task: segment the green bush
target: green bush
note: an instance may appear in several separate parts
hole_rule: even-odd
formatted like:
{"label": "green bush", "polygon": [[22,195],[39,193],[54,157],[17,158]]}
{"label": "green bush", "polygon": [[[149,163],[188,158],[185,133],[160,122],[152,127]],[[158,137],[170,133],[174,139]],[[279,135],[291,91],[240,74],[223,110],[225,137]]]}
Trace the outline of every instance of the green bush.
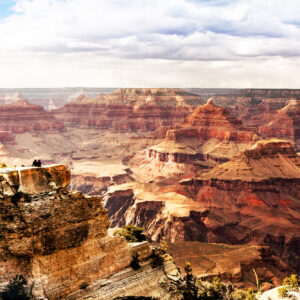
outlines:
{"label": "green bush", "polygon": [[143,233],[143,228],[135,226],[136,225],[130,224],[129,225],[125,225],[124,227],[120,229],[115,231],[114,233],[115,237],[116,235],[120,236],[125,237],[128,242],[141,242],[147,239]]}

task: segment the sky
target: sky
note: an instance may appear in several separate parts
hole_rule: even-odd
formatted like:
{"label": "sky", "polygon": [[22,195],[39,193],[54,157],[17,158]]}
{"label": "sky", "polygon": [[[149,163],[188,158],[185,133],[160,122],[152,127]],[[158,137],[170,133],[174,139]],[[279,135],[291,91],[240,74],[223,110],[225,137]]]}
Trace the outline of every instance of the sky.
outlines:
{"label": "sky", "polygon": [[47,87],[187,87],[210,88],[300,88],[300,0],[105,0],[0,0],[0,88]]}

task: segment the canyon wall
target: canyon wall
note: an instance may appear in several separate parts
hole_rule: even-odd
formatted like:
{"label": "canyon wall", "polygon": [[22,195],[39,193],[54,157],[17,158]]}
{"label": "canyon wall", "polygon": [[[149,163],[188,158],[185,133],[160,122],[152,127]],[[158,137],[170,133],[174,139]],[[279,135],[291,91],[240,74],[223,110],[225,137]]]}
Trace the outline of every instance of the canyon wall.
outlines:
{"label": "canyon wall", "polygon": [[123,238],[108,236],[109,221],[106,211],[102,207],[100,197],[88,197],[78,192],[69,192],[67,188],[70,180],[70,172],[64,165],[56,165],[36,168],[0,169],[1,183],[0,203],[1,217],[0,226],[1,230],[0,245],[0,289],[4,288],[12,278],[19,274],[23,275],[28,281],[33,294],[44,299],[64,299],[70,293],[80,289],[83,285],[87,286],[102,278],[106,278],[131,264],[133,251]]}
{"label": "canyon wall", "polygon": [[26,99],[22,98],[14,102],[8,104],[0,105],[0,131],[4,131],[16,134],[27,132],[55,131],[61,131],[65,130],[63,123],[55,119],[53,115],[45,110],[42,106],[31,104],[28,103]]}
{"label": "canyon wall", "polygon": [[167,181],[155,182],[150,182],[146,185],[131,184],[110,188],[104,198],[113,227],[131,223],[145,227],[154,240],[160,240],[161,236],[166,236],[170,242],[189,241],[197,241],[236,244],[254,243],[269,246],[274,253],[294,270],[299,272],[300,226],[299,190],[300,186],[300,158],[289,141],[275,140],[259,141],[250,149],[245,150],[239,155],[202,173],[196,178],[184,179],[178,185],[175,181],[167,186]]}
{"label": "canyon wall", "polygon": [[210,99],[205,105],[197,107],[192,114],[190,114],[182,124],[178,124],[176,129],[169,129],[164,140],[160,143],[152,146],[134,156],[128,163],[138,178],[164,176],[168,177],[177,175],[190,176],[191,173],[197,173],[198,170],[209,168],[214,166],[218,163],[227,161],[241,151],[246,149],[252,146],[258,138],[257,134],[242,124],[242,122],[231,115],[229,110],[215,105]]}
{"label": "canyon wall", "polygon": [[140,130],[153,131],[157,129],[161,126],[171,126],[183,121],[186,116],[190,113],[191,107],[199,105],[204,103],[201,96],[178,89],[120,89],[111,94],[102,94],[95,98],[89,98],[81,96],[59,109],[54,111],[55,116],[69,126],[74,127],[82,126],[87,127],[92,127],[104,129],[111,129],[118,132],[138,131]]}

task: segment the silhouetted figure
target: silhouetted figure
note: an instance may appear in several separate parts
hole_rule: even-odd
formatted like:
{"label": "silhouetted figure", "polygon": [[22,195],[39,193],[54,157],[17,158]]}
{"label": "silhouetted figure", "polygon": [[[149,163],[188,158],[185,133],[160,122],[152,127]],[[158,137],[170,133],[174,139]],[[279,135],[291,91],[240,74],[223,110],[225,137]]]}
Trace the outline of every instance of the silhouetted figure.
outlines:
{"label": "silhouetted figure", "polygon": [[37,167],[37,161],[35,159],[32,164],[33,167]]}
{"label": "silhouetted figure", "polygon": [[37,167],[41,167],[41,160],[38,160],[37,163]]}

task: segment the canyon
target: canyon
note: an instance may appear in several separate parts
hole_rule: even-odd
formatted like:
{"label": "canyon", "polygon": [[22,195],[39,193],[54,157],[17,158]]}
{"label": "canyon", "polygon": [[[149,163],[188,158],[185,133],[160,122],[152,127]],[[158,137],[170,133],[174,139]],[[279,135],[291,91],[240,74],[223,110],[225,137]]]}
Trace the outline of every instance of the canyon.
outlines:
{"label": "canyon", "polygon": [[160,143],[150,147],[134,157],[129,161],[129,165],[137,176],[145,176],[145,174],[154,178],[158,176],[170,176],[179,175],[190,176],[191,173],[195,173],[199,170],[211,167],[218,163],[226,161],[236,155],[242,150],[247,148],[255,143],[258,138],[257,134],[242,124],[242,122],[232,116],[228,110],[218,106],[210,99],[206,104],[195,109],[186,119],[182,124],[178,124],[175,129],[171,129],[167,131],[165,139]]}
{"label": "canyon", "polygon": [[56,117],[67,125],[72,127],[81,126],[94,127],[104,129],[111,129],[120,132],[126,132],[142,130],[153,131],[157,129],[161,126],[170,126],[182,121],[190,112],[192,107],[205,103],[199,95],[190,93],[177,89],[120,89],[111,94],[101,94],[95,98],[88,98],[82,95],[58,110],[53,111]]}
{"label": "canyon", "polygon": [[[96,292],[100,293],[96,299],[111,299],[115,296],[126,295],[134,296],[145,293],[143,286],[148,280],[147,274],[152,276],[152,284],[157,288],[146,291],[148,296],[160,295],[164,299],[170,299],[166,290],[160,287],[159,281],[163,279],[168,280],[160,269],[153,269],[146,260],[143,264],[143,269],[136,272],[129,268],[133,255],[138,254],[141,260],[147,258],[151,252],[148,242],[128,244],[124,238],[108,235],[109,222],[106,210],[101,206],[101,198],[85,196],[78,192],[69,192],[70,172],[64,165],[50,165],[37,168],[25,167],[0,169],[1,184],[0,193],[1,218],[0,225],[1,230],[0,245],[0,290],[7,286],[9,282],[21,274],[27,281],[27,285],[31,295],[39,299],[82,299],[82,294],[88,295]],[[117,284],[122,272],[126,274],[125,278],[131,279],[136,288],[126,290]],[[176,274],[177,270],[174,263],[170,262],[165,264],[168,272]],[[110,283],[110,290],[102,291],[100,288]],[[114,282],[113,278],[106,280],[113,275],[118,279]]]}
{"label": "canyon", "polygon": [[[63,123],[56,120],[54,116],[48,112],[44,110],[42,106],[31,104],[23,97],[20,95],[18,95],[17,100],[0,106],[0,132],[7,132],[8,137],[12,134],[16,134],[28,132],[51,131],[61,131],[65,130]],[[12,140],[11,138],[4,140],[7,141]]]}
{"label": "canyon", "polygon": [[[166,236],[169,250],[178,266],[183,267],[186,260],[190,260],[196,275],[208,279],[219,274],[222,278],[244,286],[252,286],[256,283],[252,273],[254,267],[262,281],[278,285],[281,279],[292,272],[299,272],[300,246],[299,226],[300,222],[299,191],[300,176],[299,145],[299,90],[222,90],[218,93],[214,90],[202,90],[160,89],[119,89],[98,95],[91,91],[88,97],[80,94],[70,102],[64,95],[64,101],[50,112],[19,95],[0,107],[0,159],[9,167],[0,170],[2,176],[2,234],[1,250],[3,267],[1,289],[17,274],[24,273],[35,293],[50,299],[81,299],[91,297],[98,299],[112,299],[118,296],[133,296],[169,297],[159,283],[164,275],[161,271],[152,269],[145,260],[139,273],[129,267],[135,249],[122,239],[110,235],[110,230],[130,224],[144,227],[150,240],[157,242]],[[33,159],[42,159],[42,169],[15,166],[31,166]],[[153,278],[153,285],[146,291],[140,288],[147,280],[147,274]],[[139,246],[149,252],[149,244]],[[126,286],[130,286],[134,293],[130,294]],[[175,271],[174,265],[170,264],[170,269]],[[4,272],[8,268],[12,271]]]}
{"label": "canyon", "polygon": [[153,240],[160,240],[164,235],[172,243],[181,244],[185,241],[194,241],[216,243],[225,243],[233,245],[251,244],[268,246],[273,254],[284,262],[295,271],[299,272],[300,219],[299,208],[300,159],[290,142],[275,139],[266,141],[259,141],[251,148],[243,151],[229,161],[218,165],[211,169],[204,171],[200,177],[182,180],[178,183],[165,181],[148,183],[135,182],[110,187],[104,198],[104,205],[108,210],[112,226],[121,226],[131,223],[145,227]]}

